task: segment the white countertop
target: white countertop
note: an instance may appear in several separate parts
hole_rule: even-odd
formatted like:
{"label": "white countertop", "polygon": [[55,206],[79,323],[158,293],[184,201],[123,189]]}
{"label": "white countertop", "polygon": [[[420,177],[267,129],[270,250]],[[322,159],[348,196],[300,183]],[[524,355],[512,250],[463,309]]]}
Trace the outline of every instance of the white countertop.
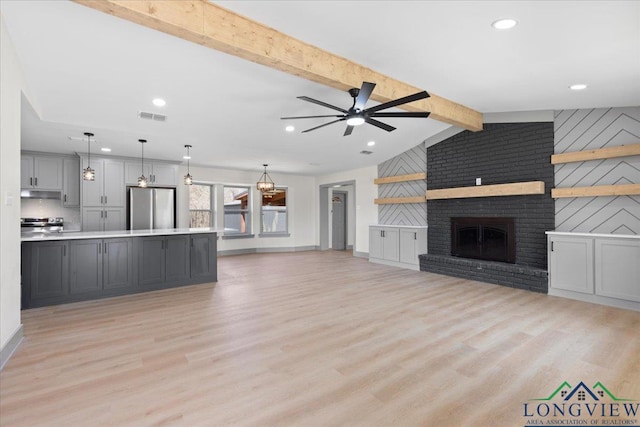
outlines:
{"label": "white countertop", "polygon": [[576,236],[598,238],[610,238],[633,239],[640,239],[640,235],[633,235],[611,234],[594,233],[574,232],[565,232],[551,231],[547,231],[546,234],[549,235],[557,235]]}
{"label": "white countertop", "polygon": [[216,233],[223,234],[224,229],[208,228],[176,228],[172,229],[158,229],[136,230],[105,231],[101,232],[97,231],[91,232],[67,232],[43,234],[35,233],[21,234],[21,242],[43,241],[64,240],[91,239],[115,238],[130,237],[139,237],[165,235],[200,234],[211,233]]}
{"label": "white countertop", "polygon": [[383,224],[370,224],[370,227],[382,227],[403,228],[422,229],[426,229],[429,227],[428,226],[408,225],[403,225]]}

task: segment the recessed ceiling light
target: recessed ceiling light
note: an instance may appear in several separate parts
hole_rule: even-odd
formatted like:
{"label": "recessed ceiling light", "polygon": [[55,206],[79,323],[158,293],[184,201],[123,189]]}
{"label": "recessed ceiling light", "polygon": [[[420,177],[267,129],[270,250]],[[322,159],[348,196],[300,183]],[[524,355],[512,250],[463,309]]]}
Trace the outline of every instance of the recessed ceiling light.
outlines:
{"label": "recessed ceiling light", "polygon": [[111,149],[106,147],[102,147],[101,150],[101,151],[106,152],[111,152]]}
{"label": "recessed ceiling light", "polygon": [[510,18],[504,18],[495,21],[491,24],[493,28],[500,30],[504,30],[512,28],[516,26],[518,22],[514,19]]}
{"label": "recessed ceiling light", "polygon": [[292,132],[296,129],[295,128],[293,125],[289,125],[285,127],[285,130],[288,132]]}
{"label": "recessed ceiling light", "polygon": [[164,99],[158,98],[156,98],[152,101],[154,105],[158,107],[162,107],[166,105],[166,101]]}
{"label": "recessed ceiling light", "polygon": [[369,141],[368,143],[367,141],[367,146],[373,146],[375,145],[375,141]]}
{"label": "recessed ceiling light", "polygon": [[575,84],[568,87],[572,90],[583,90],[587,88],[587,85],[585,84]]}

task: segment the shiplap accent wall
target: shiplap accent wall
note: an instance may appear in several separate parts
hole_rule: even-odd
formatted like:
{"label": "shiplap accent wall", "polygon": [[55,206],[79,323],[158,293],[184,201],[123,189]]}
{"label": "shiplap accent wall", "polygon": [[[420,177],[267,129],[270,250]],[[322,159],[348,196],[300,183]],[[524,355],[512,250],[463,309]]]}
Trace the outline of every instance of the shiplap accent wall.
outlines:
{"label": "shiplap accent wall", "polygon": [[[426,148],[425,144],[421,143],[415,147],[378,165],[378,178],[425,172],[427,167]],[[413,225],[422,226],[427,225],[427,211],[426,202],[421,203],[401,204],[387,204],[378,206],[378,224],[393,225]],[[426,180],[417,180],[397,183],[383,184],[378,185],[378,198],[390,198],[403,197],[424,196],[426,191]]]}
{"label": "shiplap accent wall", "polygon": [[[556,111],[554,117],[554,154],[640,143],[640,106],[627,108],[611,108],[568,110]],[[598,197],[561,198],[555,200],[555,231],[640,235],[640,196],[607,196]],[[617,158],[560,164],[555,166],[555,187],[559,188],[640,183],[640,155]]]}

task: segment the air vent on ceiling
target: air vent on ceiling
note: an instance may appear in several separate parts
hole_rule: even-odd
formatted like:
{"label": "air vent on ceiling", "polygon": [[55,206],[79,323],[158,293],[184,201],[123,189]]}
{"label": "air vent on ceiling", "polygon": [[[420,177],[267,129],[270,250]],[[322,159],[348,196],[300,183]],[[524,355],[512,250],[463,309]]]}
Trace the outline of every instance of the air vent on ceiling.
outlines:
{"label": "air vent on ceiling", "polygon": [[360,153],[360,154],[369,155],[373,153],[372,151],[364,150],[363,149]]}
{"label": "air vent on ceiling", "polygon": [[148,112],[140,111],[139,110],[138,115],[141,119],[153,120],[161,122],[165,122],[167,120],[167,116],[165,115],[152,113]]}

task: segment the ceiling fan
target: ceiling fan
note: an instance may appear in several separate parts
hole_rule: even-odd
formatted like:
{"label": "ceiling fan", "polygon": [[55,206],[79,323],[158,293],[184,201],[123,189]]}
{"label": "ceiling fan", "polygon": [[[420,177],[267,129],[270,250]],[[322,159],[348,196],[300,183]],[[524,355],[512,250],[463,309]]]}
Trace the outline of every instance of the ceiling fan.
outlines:
{"label": "ceiling fan", "polygon": [[348,110],[305,96],[300,96],[296,98],[323,106],[335,110],[339,111],[343,114],[337,115],[328,115],[285,117],[280,118],[283,120],[333,117],[338,119],[303,131],[301,132],[304,133],[312,131],[337,122],[346,121],[347,127],[343,135],[346,136],[351,134],[355,126],[359,126],[365,122],[390,132],[397,128],[374,119],[380,117],[401,117],[424,118],[429,117],[429,112],[379,112],[382,110],[426,98],[430,96],[425,90],[421,92],[384,103],[365,109],[364,107],[370,96],[376,84],[369,82],[363,82],[361,88],[354,88],[347,90],[353,99],[353,105]]}

